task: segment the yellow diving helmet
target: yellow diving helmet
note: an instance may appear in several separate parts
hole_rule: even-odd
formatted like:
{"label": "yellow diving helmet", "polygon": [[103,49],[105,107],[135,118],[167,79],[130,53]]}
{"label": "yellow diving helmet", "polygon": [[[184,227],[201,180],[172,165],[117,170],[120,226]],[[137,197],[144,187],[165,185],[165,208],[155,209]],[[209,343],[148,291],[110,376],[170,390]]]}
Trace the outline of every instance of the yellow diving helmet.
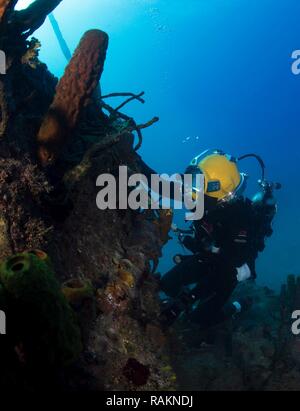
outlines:
{"label": "yellow diving helmet", "polygon": [[241,194],[245,190],[247,175],[239,171],[237,163],[238,163],[238,159],[219,150],[206,150],[206,151],[194,158],[190,164],[186,172],[194,175],[203,173],[205,181],[204,192],[207,196],[215,199],[219,201],[228,201]]}

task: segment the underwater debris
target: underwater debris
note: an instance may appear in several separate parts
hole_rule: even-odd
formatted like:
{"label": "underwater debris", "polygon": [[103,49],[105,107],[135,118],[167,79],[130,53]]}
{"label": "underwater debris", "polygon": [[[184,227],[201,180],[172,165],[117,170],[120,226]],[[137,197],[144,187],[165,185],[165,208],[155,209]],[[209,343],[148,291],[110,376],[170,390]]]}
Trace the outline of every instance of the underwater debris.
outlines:
{"label": "underwater debris", "polygon": [[80,330],[74,313],[70,307],[60,289],[59,285],[49,264],[32,253],[20,253],[7,259],[0,265],[0,280],[5,294],[10,301],[8,313],[12,318],[11,339],[15,334],[15,339],[22,343],[28,363],[37,366],[66,366],[74,362],[78,357],[82,349]]}
{"label": "underwater debris", "polygon": [[142,364],[140,362],[133,358],[129,358],[124,368],[123,369],[123,374],[129,382],[130,382],[137,386],[141,386],[146,385],[150,376],[150,371],[149,367]]}
{"label": "underwater debris", "polygon": [[55,161],[77,123],[80,115],[83,109],[88,103],[99,83],[104,66],[108,44],[108,38],[107,34],[99,30],[93,30],[86,32],[67,67],[64,75],[57,86],[56,94],[47,114],[46,115],[37,136],[38,150],[38,157],[40,162],[43,166],[47,166]]}

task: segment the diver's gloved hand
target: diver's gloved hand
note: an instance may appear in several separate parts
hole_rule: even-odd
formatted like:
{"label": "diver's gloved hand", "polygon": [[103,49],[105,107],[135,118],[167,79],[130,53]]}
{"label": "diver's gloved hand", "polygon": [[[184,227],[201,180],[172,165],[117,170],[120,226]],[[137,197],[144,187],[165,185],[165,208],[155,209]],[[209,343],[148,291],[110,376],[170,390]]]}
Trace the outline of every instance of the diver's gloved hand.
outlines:
{"label": "diver's gloved hand", "polygon": [[237,313],[243,313],[250,310],[252,307],[254,302],[252,297],[243,297],[245,298],[240,298],[239,301],[235,301],[233,304],[238,308]]}
{"label": "diver's gloved hand", "polygon": [[243,266],[236,268],[237,272],[237,278],[238,282],[242,282],[247,280],[251,278],[252,274],[250,269],[248,265],[249,264],[244,264]]}
{"label": "diver's gloved hand", "polygon": [[253,304],[253,299],[250,297],[247,297],[239,299],[239,301],[235,301],[226,305],[223,309],[223,313],[225,318],[228,319],[232,318],[239,314],[241,314],[250,310]]}

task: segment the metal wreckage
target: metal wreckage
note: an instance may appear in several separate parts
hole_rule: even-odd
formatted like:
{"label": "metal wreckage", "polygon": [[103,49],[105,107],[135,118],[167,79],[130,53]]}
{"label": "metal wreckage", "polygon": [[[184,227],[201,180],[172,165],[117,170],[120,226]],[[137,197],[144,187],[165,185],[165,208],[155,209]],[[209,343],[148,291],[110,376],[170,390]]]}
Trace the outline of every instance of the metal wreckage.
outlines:
{"label": "metal wreckage", "polygon": [[[6,55],[6,74],[0,77],[0,310],[6,314],[7,333],[0,336],[1,389],[21,389],[33,391],[46,389],[81,390],[166,390],[187,389],[206,390],[300,389],[300,340],[291,333],[291,315],[300,305],[300,280],[291,275],[280,296],[267,289],[249,283],[236,292],[251,294],[257,303],[256,308],[246,314],[204,333],[182,319],[169,329],[163,329],[159,322],[160,306],[157,281],[153,275],[164,246],[168,240],[172,219],[171,210],[141,212],[129,210],[95,211],[96,179],[100,174],[117,171],[120,165],[126,165],[132,173],[143,173],[147,167],[137,152],[142,143],[142,130],[156,122],[157,118],[141,125],[120,111],[133,99],[144,103],[143,94],[115,93],[103,96],[99,86],[109,40],[107,34],[99,30],[91,30],[84,34],[61,79],[57,80],[38,58],[40,43],[32,35],[62,0],[37,0],[24,10],[15,11],[17,0],[0,0],[0,48]],[[125,102],[115,108],[107,104],[116,97],[124,97]]]}

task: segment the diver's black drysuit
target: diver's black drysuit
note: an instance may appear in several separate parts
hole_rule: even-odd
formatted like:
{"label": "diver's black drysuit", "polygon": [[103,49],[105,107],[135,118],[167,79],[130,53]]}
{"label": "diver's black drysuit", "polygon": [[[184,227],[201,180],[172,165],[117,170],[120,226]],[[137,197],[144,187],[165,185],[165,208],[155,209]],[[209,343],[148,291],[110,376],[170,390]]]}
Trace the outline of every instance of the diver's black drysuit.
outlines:
{"label": "diver's black drysuit", "polygon": [[252,278],[256,278],[255,263],[259,252],[263,251],[265,247],[265,238],[272,235],[272,221],[276,211],[276,205],[266,205],[263,201],[259,203],[253,203],[250,199],[240,198],[220,204],[208,211],[203,219],[193,224],[194,236],[184,236],[182,240],[185,247],[191,251],[194,255],[185,257],[182,261],[170,271],[161,278],[161,290],[176,300],[182,299],[182,295],[186,295],[183,291],[185,286],[196,284],[195,288],[189,291],[192,302],[199,302],[197,306],[190,310],[189,316],[191,320],[197,322],[206,327],[225,320],[227,314],[224,308],[237,284],[237,268],[247,264],[251,271]]}

